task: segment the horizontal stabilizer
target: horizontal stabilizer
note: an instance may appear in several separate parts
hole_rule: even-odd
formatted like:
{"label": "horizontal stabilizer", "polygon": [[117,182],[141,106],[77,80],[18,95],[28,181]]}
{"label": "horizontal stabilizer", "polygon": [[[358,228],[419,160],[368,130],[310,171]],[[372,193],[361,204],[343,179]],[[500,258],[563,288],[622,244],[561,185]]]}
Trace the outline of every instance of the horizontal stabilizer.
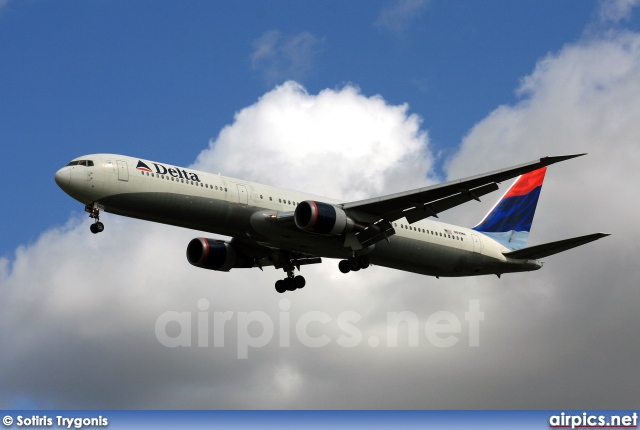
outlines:
{"label": "horizontal stabilizer", "polygon": [[524,248],[519,250],[502,253],[507,257],[517,259],[539,259],[565,251],[588,243],[610,235],[605,233],[596,233],[587,235],[548,243]]}

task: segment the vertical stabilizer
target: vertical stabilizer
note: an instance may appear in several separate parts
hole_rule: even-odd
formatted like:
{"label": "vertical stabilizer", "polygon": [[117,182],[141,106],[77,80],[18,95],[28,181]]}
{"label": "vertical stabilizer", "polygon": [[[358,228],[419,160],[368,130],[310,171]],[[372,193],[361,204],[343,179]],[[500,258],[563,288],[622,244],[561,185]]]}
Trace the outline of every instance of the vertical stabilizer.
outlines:
{"label": "vertical stabilizer", "polygon": [[512,250],[516,250],[524,248],[527,242],[545,174],[546,167],[539,169],[520,176],[484,218],[473,229],[490,237]]}

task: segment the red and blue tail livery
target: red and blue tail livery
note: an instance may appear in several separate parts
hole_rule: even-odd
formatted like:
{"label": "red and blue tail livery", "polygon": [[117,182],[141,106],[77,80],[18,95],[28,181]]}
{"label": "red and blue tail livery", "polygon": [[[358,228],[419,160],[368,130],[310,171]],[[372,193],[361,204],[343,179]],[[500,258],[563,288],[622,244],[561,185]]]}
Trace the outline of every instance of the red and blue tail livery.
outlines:
{"label": "red and blue tail livery", "polygon": [[524,248],[527,242],[545,174],[546,166],[519,177],[498,202],[477,226],[472,229],[492,238],[512,250]]}

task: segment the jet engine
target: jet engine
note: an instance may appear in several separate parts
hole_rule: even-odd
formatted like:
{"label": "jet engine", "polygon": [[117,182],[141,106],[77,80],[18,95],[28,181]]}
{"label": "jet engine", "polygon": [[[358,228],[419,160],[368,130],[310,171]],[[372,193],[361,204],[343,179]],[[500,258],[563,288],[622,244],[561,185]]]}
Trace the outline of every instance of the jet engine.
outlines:
{"label": "jet engine", "polygon": [[294,213],[294,220],[297,227],[302,230],[320,234],[333,235],[339,235],[343,233],[352,231],[356,226],[355,222],[350,218],[346,214],[342,209],[333,205],[316,201],[309,200],[301,202],[297,205]]}
{"label": "jet engine", "polygon": [[195,238],[188,244],[186,252],[187,259],[189,263],[197,267],[219,271],[228,271],[232,268],[250,268],[254,266],[254,259],[246,256],[238,252],[230,243],[220,240],[201,238]]}

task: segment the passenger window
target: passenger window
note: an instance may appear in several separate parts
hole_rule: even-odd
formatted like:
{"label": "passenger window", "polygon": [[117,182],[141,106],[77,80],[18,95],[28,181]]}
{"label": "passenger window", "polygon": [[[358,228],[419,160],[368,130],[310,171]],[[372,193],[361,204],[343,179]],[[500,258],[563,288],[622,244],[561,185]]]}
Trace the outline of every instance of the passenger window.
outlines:
{"label": "passenger window", "polygon": [[272,197],[269,197],[269,200],[272,201]]}

